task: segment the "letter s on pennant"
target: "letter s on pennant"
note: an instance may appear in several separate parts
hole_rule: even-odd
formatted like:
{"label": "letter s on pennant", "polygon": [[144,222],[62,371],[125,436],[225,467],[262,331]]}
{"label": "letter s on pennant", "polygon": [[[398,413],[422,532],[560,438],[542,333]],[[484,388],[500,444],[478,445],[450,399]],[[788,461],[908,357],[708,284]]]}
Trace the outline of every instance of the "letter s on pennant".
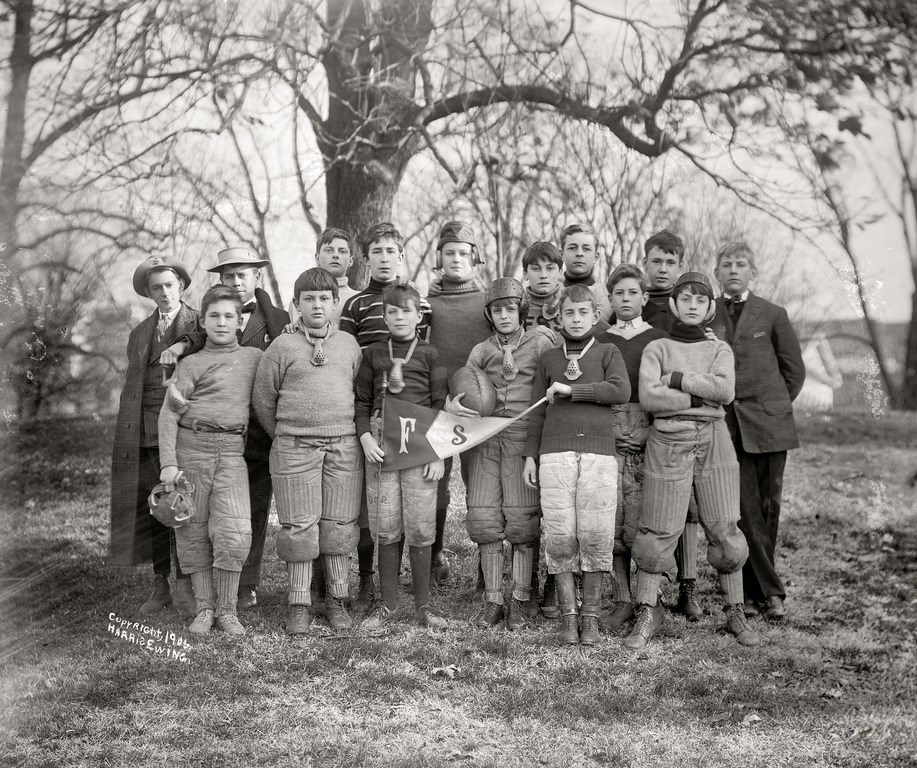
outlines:
{"label": "letter s on pennant", "polygon": [[468,441],[464,427],[457,423],[453,428],[453,432],[455,436],[451,441],[452,444],[456,446],[462,445]]}

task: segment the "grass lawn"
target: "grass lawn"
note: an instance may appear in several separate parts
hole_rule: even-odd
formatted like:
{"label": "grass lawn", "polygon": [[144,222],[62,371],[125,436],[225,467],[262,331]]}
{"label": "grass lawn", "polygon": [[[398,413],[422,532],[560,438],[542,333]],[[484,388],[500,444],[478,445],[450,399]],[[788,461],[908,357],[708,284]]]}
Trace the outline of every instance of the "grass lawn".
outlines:
{"label": "grass lawn", "polygon": [[289,639],[284,633],[284,574],[270,544],[263,607],[241,616],[250,633],[238,641],[217,632],[204,640],[192,639],[173,611],[147,621],[152,630],[175,635],[141,647],[109,632],[110,614],[132,621],[148,591],[149,569],[106,566],[111,423],[87,419],[3,432],[0,573],[0,764],[30,766],[246,766],[254,765],[337,766],[769,766],[917,766],[917,491],[905,482],[917,469],[917,416],[892,412],[880,419],[854,414],[808,417],[802,421],[804,447],[790,455],[786,480],[779,569],[787,578],[789,619],[781,626],[753,620],[766,639],[762,647],[746,650],[725,633],[713,571],[702,562],[700,591],[706,617],[694,626],[671,614],[645,652],[628,653],[612,635],[593,650],[557,647],[555,623],[543,621],[519,634],[473,628],[474,549],[464,533],[464,508],[452,510],[447,537],[454,574],[435,597],[453,625],[440,634],[413,625],[410,596],[404,593],[402,619],[383,637],[333,636],[321,620],[310,638]]}

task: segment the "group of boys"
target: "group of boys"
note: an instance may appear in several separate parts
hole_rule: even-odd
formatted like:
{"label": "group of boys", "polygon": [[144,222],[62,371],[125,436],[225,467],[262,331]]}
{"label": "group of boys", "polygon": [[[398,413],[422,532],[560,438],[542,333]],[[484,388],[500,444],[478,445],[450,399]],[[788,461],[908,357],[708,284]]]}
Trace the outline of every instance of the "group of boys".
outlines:
{"label": "group of boys", "polygon": [[[431,604],[431,584],[450,575],[441,544],[449,501],[450,459],[404,470],[386,470],[381,428],[385,397],[473,418],[459,391],[449,395],[449,377],[465,365],[489,379],[497,398],[493,415],[512,418],[510,426],[460,457],[467,498],[467,531],[479,551],[480,627],[522,628],[538,612],[540,542],[547,571],[540,611],[559,619],[561,643],[594,645],[605,630],[631,625],[624,646],[641,649],[664,617],[658,599],[663,578],[679,569],[679,609],[692,621],[702,616],[695,594],[698,524],[703,525],[726,604],[727,627],[744,646],[761,642],[745,618],[763,609],[769,618],[782,618],[784,591],[773,565],[785,449],[795,447],[791,405],[804,376],[798,344],[783,310],[747,292],[756,272],[752,252],[743,244],[728,244],[717,253],[717,276],[727,297],[717,298],[707,276],[693,271],[678,276],[685,252],[680,239],[664,230],[646,241],[644,269],[622,264],[603,283],[595,278],[598,238],[588,226],[570,225],[559,243],[536,242],[523,253],[524,283],[504,276],[481,288],[478,272],[483,261],[470,226],[454,220],[441,228],[436,249],[437,276],[425,299],[399,278],[404,238],[390,222],[371,227],[361,242],[371,281],[360,293],[347,286],[352,238],[340,229],[325,230],[318,242],[315,267],[296,278],[289,314],[274,307],[259,286],[264,262],[245,247],[222,250],[215,268],[222,282],[204,293],[199,320],[179,299],[191,280],[181,263],[155,256],[136,268],[134,288],[157,303],[157,312],[132,332],[113,466],[112,549],[127,559],[154,555],[154,589],[141,611],[156,611],[174,601],[192,619],[189,632],[206,635],[216,623],[228,634],[244,634],[236,609],[256,606],[267,511],[272,490],[278,517],[277,555],[287,565],[288,634],[309,633],[314,583],[324,592],[325,615],[333,631],[353,626],[347,606],[351,552],[357,552],[361,582],[349,611],[367,614],[361,629],[380,632],[397,613],[403,549],[407,543],[417,623],[440,629],[448,622]],[[157,479],[170,489],[184,482],[195,508],[188,525],[159,529],[142,502]],[[504,551],[508,542],[513,576],[509,601],[503,593]],[[614,608],[602,613],[604,575],[613,574]],[[170,532],[178,556],[176,589],[168,585]],[[120,496],[128,474],[133,482],[134,515]],[[132,440],[142,445],[140,461],[125,448]]]}

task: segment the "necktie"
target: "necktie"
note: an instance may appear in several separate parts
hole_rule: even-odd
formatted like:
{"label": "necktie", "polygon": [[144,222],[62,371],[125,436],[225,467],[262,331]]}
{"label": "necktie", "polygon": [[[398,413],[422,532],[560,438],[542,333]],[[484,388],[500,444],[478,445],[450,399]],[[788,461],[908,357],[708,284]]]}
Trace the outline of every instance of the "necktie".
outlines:
{"label": "necktie", "polygon": [[744,303],[744,300],[740,296],[737,296],[726,299],[726,305],[727,311],[730,316],[734,316]]}
{"label": "necktie", "polygon": [[241,310],[243,314],[252,314],[255,310],[255,302],[250,302],[243,305]]}
{"label": "necktie", "polygon": [[394,356],[391,338],[388,341],[389,354],[392,365],[388,378],[388,390],[395,394],[400,393],[405,387],[403,375],[403,366],[409,362],[414,352],[419,338],[415,336],[404,358],[395,358]]}
{"label": "necktie", "polygon": [[160,319],[157,326],[157,340],[161,340],[165,335],[171,325],[171,319],[164,315],[160,315]]}
{"label": "necktie", "polygon": [[333,329],[330,323],[322,329],[322,335],[315,335],[318,331],[314,332],[306,327],[301,318],[298,325],[305,335],[306,339],[313,347],[313,352],[310,361],[313,365],[318,366],[325,365],[328,361],[328,356],[324,353],[323,346],[324,342],[331,338]]}
{"label": "necktie", "polygon": [[327,364],[327,357],[323,350],[323,343],[325,339],[324,337],[310,337],[313,343],[314,348],[312,357],[311,358],[311,363],[316,366],[321,366]]}
{"label": "necktie", "polygon": [[596,339],[593,337],[579,353],[568,353],[566,345],[566,340],[563,344],[563,352],[568,362],[564,374],[565,378],[572,381],[578,379],[582,374],[578,361],[590,348]]}
{"label": "necktie", "polygon": [[500,345],[503,354],[502,369],[502,375],[505,381],[511,381],[515,379],[518,373],[518,369],[513,358],[513,353],[521,341],[525,331],[521,331],[515,344],[508,341]]}

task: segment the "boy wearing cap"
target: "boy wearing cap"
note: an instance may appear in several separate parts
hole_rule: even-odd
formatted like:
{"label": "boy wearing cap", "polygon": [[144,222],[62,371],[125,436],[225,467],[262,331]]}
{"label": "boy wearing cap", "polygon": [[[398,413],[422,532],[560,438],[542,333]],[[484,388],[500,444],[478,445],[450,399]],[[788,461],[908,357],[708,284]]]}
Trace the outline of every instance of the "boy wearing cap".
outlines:
{"label": "boy wearing cap", "polygon": [[[384,317],[382,294],[386,288],[397,283],[404,256],[404,238],[392,222],[382,222],[369,227],[362,240],[363,259],[368,263],[370,278],[367,287],[348,300],[342,311],[339,328],[355,337],[361,349],[365,350],[373,343],[387,341],[389,334]],[[357,547],[360,579],[358,594],[352,605],[354,610],[364,612],[370,609],[375,599],[375,588],[373,577],[374,542],[370,533],[366,505],[364,500],[359,520],[360,538]],[[429,304],[422,298],[417,305],[420,316],[417,328],[418,337],[426,340],[429,334],[430,312]]]}
{"label": "boy wearing cap", "polygon": [[[565,288],[560,303],[562,344],[543,352],[532,387],[532,403],[547,395],[548,403],[537,408],[530,417],[525,448],[524,480],[532,488],[540,486],[547,567],[555,578],[562,621],[560,640],[563,644],[593,645],[599,640],[599,619],[603,575],[612,570],[613,560],[617,479],[617,464],[614,453],[614,420],[610,405],[627,402],[631,393],[626,367],[616,346],[598,343],[593,330],[598,319],[594,296],[585,285]],[[574,573],[582,572],[582,627],[579,626]]]}
{"label": "boy wearing cap", "polygon": [[[347,301],[359,292],[349,286],[347,274],[353,260],[352,237],[346,230],[335,227],[329,227],[322,232],[317,240],[315,258],[316,266],[325,270],[334,277],[338,285],[338,302],[331,308],[330,321],[338,325],[342,310]],[[294,297],[289,304],[288,312],[292,326],[296,326],[299,318],[298,307],[298,297]],[[290,332],[296,332],[297,328],[291,328]]]}
{"label": "boy wearing cap", "polygon": [[642,515],[631,553],[637,565],[636,588],[636,618],[630,634],[624,640],[625,648],[643,649],[661,623],[664,611],[657,603],[662,576],[670,567],[693,487],[696,494],[699,519],[708,538],[708,560],[717,569],[726,604],[727,628],[742,645],[759,645],[760,637],[749,627],[743,611],[742,569],[749,550],[738,526],[739,498],[738,464],[724,420],[724,405],[733,399],[735,377],[732,351],[724,341],[709,339],[703,327],[715,314],[713,288],[702,273],[686,272],[675,281],[669,306],[675,320],[670,337],[651,341],[643,351],[639,377],[640,404],[653,416],[646,447]]}
{"label": "boy wearing cap", "polygon": [[[219,275],[220,283],[234,291],[242,301],[242,321],[239,337],[239,345],[264,350],[282,333],[290,318],[285,311],[274,306],[268,294],[261,286],[263,282],[262,269],[269,265],[270,261],[261,258],[248,246],[236,246],[222,249],[217,256],[217,263],[206,271]],[[271,439],[255,418],[249,418],[245,447],[252,529],[251,547],[240,576],[238,610],[245,610],[257,606],[257,589],[261,582],[263,556],[272,491],[272,482],[269,467]],[[205,334],[199,332],[189,336],[188,354],[203,349],[206,338]]]}
{"label": "boy wearing cap", "polygon": [[152,592],[140,608],[141,614],[149,614],[174,603],[181,612],[193,615],[194,603],[190,583],[176,562],[177,577],[174,593],[170,593],[169,578],[171,567],[171,529],[161,524],[150,514],[147,500],[160,475],[158,417],[165,393],[165,382],[172,370],[177,358],[168,348],[180,337],[196,327],[198,313],[181,300],[182,293],[192,283],[187,269],[178,261],[165,257],[153,256],[141,263],[133,273],[134,292],[156,303],[156,310],[131,331],[127,345],[127,373],[120,400],[112,459],[111,516],[110,552],[115,563],[132,564],[152,560],[154,576]]}
{"label": "boy wearing cap", "polygon": [[762,608],[767,618],[780,621],[785,615],[785,588],[774,566],[785,463],[788,450],[799,446],[792,406],[805,381],[805,368],[798,339],[790,323],[785,309],[769,302],[751,292],[748,287],[757,274],[753,252],[745,242],[724,244],[716,253],[716,273],[724,294],[716,300],[718,312],[714,331],[732,347],[735,357],[735,400],[727,409],[726,417],[740,466],[740,527],[748,541],[749,557],[743,568],[746,614],[755,615]]}
{"label": "boy wearing cap", "polygon": [[[528,419],[522,419],[471,451],[466,525],[470,538],[478,545],[484,583],[484,608],[476,623],[482,627],[495,626],[506,614],[506,627],[511,630],[525,627],[526,605],[531,599],[534,560],[539,541],[541,512],[537,491],[523,483],[524,456]],[[539,325],[527,331],[521,326],[527,315],[525,292],[520,281],[504,277],[496,280],[486,289],[484,315],[495,333],[471,349],[466,364],[485,373],[496,390],[497,404],[492,416],[514,417],[530,406],[535,374],[542,354],[556,343],[556,335],[549,329]],[[505,611],[503,591],[504,539],[512,544],[513,590],[509,608]],[[468,409],[454,409],[454,403],[447,403],[446,410],[471,415]]]}
{"label": "boy wearing cap", "polygon": [[325,614],[334,631],[349,629],[352,623],[343,602],[348,595],[349,553],[355,549],[359,537],[357,523],[363,479],[363,454],[356,436],[354,420],[354,380],[361,361],[361,351],[353,336],[341,332],[330,319],[338,302],[338,281],[327,271],[314,267],[299,276],[294,285],[298,317],[298,332],[279,337],[264,354],[259,365],[253,393],[253,407],[260,422],[272,438],[271,465],[280,530],[277,540],[277,554],[288,566],[288,635],[303,634],[309,632],[311,597],[310,588],[315,560],[319,557],[326,587]]}
{"label": "boy wearing cap", "polygon": [[565,227],[560,236],[560,246],[564,267],[563,286],[568,287],[575,284],[584,285],[591,290],[595,298],[600,320],[608,322],[611,310],[608,292],[604,283],[596,278],[596,264],[598,253],[598,242],[596,233],[589,225],[574,223]]}
{"label": "boy wearing cap", "polygon": [[[435,268],[439,278],[431,283],[427,298],[431,311],[430,343],[438,350],[440,364],[444,366],[448,377],[464,365],[474,344],[486,338],[491,331],[485,316],[484,294],[477,280],[478,268],[483,262],[470,225],[460,221],[449,221],[442,226],[438,236]],[[436,518],[436,536],[432,552],[432,576],[435,583],[449,577],[449,563],[442,554],[443,538],[448,507],[451,501],[449,487],[453,461],[450,457],[444,460],[444,474],[438,484]],[[463,481],[468,485],[469,453],[459,455]]]}
{"label": "boy wearing cap", "polygon": [[229,635],[242,635],[246,632],[236,616],[240,572],[251,545],[251,526],[244,445],[251,407],[251,392],[262,350],[239,345],[237,335],[242,319],[240,293],[226,286],[212,286],[202,298],[201,321],[207,338],[203,350],[183,358],[176,366],[158,422],[161,439],[161,482],[170,487],[182,473],[193,485],[194,512],[186,525],[175,529],[178,552],[183,569],[190,574],[198,613],[188,629],[193,634],[208,634],[215,622]]}

